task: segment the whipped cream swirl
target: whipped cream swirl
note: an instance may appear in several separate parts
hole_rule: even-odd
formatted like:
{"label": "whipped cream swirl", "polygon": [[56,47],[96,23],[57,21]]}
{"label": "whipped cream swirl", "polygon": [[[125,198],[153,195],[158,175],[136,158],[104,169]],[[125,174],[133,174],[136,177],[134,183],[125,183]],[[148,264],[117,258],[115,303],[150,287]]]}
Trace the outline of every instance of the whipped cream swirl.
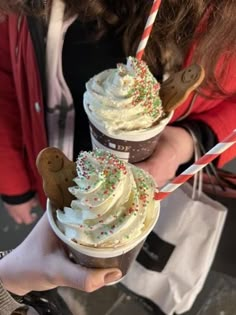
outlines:
{"label": "whipped cream swirl", "polygon": [[86,83],[86,91],[84,95],[84,108],[90,119],[95,121],[104,127],[109,134],[116,134],[146,129],[151,127],[157,123],[164,115],[159,94],[160,85],[149,70],[145,62],[132,57],[128,57],[127,65],[122,64],[118,64],[116,69],[112,69],[106,70],[96,75]]}
{"label": "whipped cream swirl", "polygon": [[145,226],[145,222],[155,213],[156,206],[154,198],[155,183],[151,176],[139,168],[120,160],[115,156],[103,150],[97,150],[92,152],[82,152],[79,156],[77,162],[77,176],[74,180],[76,185],[68,190],[77,198],[71,202],[71,207],[65,207],[63,211],[59,210],[57,212],[58,225],[67,237],[71,240],[87,246],[102,247],[114,247],[122,245],[130,241],[140,235]]}

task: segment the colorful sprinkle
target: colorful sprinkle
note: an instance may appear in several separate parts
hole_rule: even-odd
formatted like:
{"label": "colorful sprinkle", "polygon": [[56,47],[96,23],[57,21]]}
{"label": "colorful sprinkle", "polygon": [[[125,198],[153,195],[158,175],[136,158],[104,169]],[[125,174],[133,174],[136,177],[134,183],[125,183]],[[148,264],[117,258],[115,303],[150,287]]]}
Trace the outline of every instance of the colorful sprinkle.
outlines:
{"label": "colorful sprinkle", "polygon": [[[78,225],[80,229],[79,233],[87,235],[87,239],[91,238],[91,242],[96,239],[98,244],[102,244],[108,240],[119,231],[118,242],[122,242],[126,239],[132,238],[132,235],[137,235],[138,230],[142,231],[148,205],[152,199],[155,184],[150,176],[142,170],[119,159],[114,155],[103,150],[97,150],[90,152],[82,152],[79,156],[77,162],[77,176],[75,180],[77,186],[73,186],[73,192],[79,200],[81,195],[82,204],[88,204],[84,211],[92,212],[87,216],[85,212],[83,223]],[[127,230],[125,223],[132,219],[130,226]],[[121,188],[123,183],[128,186],[131,191],[127,190],[126,187]],[[117,190],[121,199],[113,200],[117,195]],[[124,189],[122,194],[116,189]],[[115,203],[106,202],[109,198]],[[132,186],[128,183],[131,179]],[[108,204],[108,210],[104,209]],[[128,206],[122,202],[123,200]],[[124,229],[123,233],[119,233]]]}

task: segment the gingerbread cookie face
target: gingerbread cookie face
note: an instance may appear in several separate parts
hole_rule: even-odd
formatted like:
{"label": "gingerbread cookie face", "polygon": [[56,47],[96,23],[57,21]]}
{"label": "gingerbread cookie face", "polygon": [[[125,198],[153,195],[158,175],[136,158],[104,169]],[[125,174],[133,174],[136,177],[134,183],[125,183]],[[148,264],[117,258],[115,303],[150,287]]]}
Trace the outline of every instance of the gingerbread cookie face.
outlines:
{"label": "gingerbread cookie face", "polygon": [[205,76],[204,69],[200,65],[194,64],[172,75],[165,81],[161,84],[160,91],[160,97],[162,101],[162,105],[164,109],[167,113],[175,109],[184,102],[187,98],[202,82]]}
{"label": "gingerbread cookie face", "polygon": [[42,177],[43,181],[43,185],[44,191],[46,195],[50,200],[54,207],[61,209],[65,206],[70,206],[71,202],[74,198],[68,190],[69,187],[74,186],[73,180],[76,176],[76,164],[68,159],[59,149],[55,148],[46,148],[39,153],[36,163],[39,173]]}

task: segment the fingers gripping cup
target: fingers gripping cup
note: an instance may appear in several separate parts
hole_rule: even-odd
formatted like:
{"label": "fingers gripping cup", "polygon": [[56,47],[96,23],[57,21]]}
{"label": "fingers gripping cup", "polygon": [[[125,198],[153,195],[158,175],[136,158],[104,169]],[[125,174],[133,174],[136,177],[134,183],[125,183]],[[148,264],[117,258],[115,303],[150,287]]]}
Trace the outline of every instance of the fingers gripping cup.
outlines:
{"label": "fingers gripping cup", "polygon": [[117,267],[122,271],[123,277],[127,273],[132,263],[138,254],[146,238],[154,226],[158,218],[159,212],[159,202],[154,200],[155,187],[155,183],[151,176],[144,171],[126,162],[121,160],[114,155],[103,150],[96,150],[93,152],[84,152],[80,154],[76,163],[76,169],[77,175],[74,179],[75,185],[69,188],[70,193],[74,196],[70,206],[62,209],[56,209],[48,199],[47,210],[50,224],[55,233],[66,245],[74,257],[75,261],[84,266],[92,268],[102,268]]}
{"label": "fingers gripping cup", "polygon": [[160,85],[149,70],[145,62],[129,56],[127,65],[122,64],[118,64],[116,69],[111,69],[103,71],[89,80],[86,85],[86,91],[84,95],[84,107],[90,122],[91,139],[94,148],[100,148],[105,149],[115,154],[119,157],[132,163],[141,161],[149,157],[153,152],[155,148],[160,134],[172,117],[172,112],[167,114],[164,112],[159,94]]}

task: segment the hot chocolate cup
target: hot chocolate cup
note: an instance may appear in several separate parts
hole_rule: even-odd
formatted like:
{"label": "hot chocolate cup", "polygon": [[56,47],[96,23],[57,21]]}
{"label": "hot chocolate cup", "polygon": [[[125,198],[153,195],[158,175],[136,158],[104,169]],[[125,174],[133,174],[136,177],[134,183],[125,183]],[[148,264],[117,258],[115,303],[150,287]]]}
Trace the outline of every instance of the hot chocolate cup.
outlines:
{"label": "hot chocolate cup", "polygon": [[157,145],[159,139],[162,132],[173,116],[173,112],[170,112],[166,117],[161,120],[155,125],[149,128],[140,130],[125,131],[110,135],[103,125],[95,120],[88,106],[84,105],[85,110],[89,119],[91,140],[93,149],[99,148],[108,151],[117,156],[121,159],[129,162],[130,163],[135,163],[140,162],[146,159],[151,156],[155,149]]}
{"label": "hot chocolate cup", "polygon": [[[88,268],[117,268],[121,270],[123,277],[126,275],[132,264],[135,260],[145,240],[154,227],[158,219],[160,210],[160,203],[158,202],[155,203],[156,207],[147,217],[142,233],[137,237],[129,242],[119,246],[114,244],[114,247],[98,247],[86,246],[74,241],[67,238],[62,231],[59,226],[56,217],[56,211],[48,199],[47,204],[47,213],[49,222],[52,229],[59,239],[63,242],[76,263]],[[118,282],[122,280],[120,279]]]}

